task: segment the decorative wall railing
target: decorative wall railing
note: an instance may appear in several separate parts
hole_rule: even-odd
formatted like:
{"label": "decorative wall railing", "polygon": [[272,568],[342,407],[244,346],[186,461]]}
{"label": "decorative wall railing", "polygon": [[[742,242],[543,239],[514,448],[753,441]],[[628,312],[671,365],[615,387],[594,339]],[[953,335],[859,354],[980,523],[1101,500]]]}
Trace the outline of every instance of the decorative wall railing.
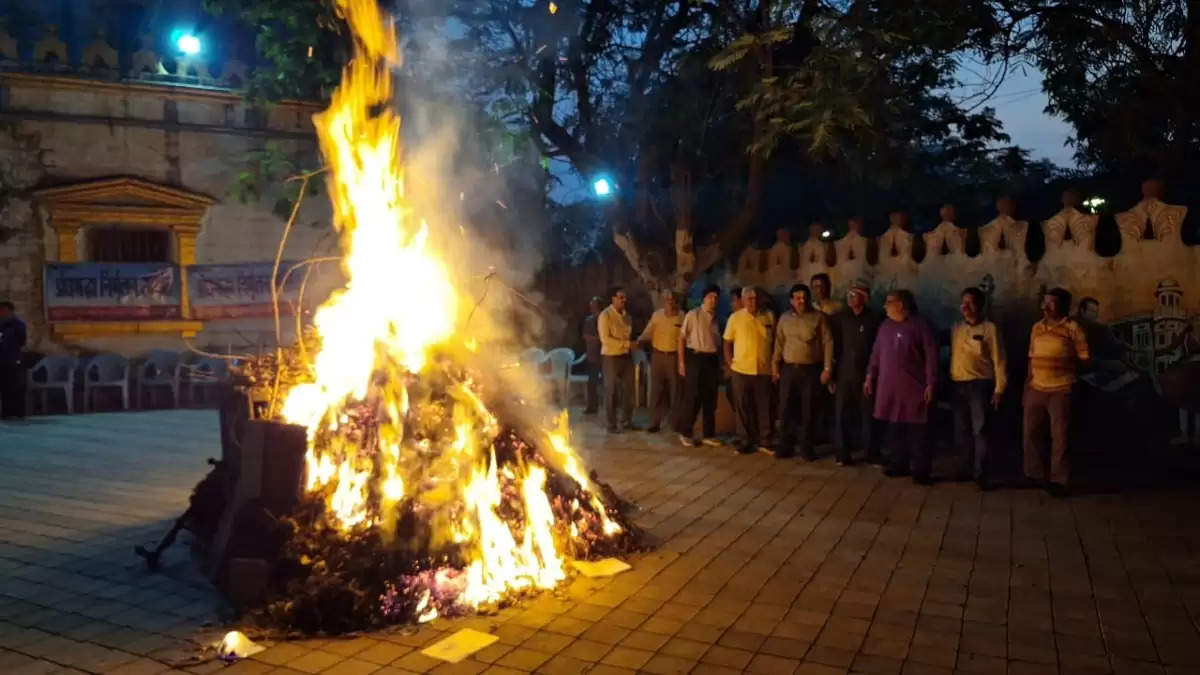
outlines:
{"label": "decorative wall railing", "polygon": [[[204,54],[174,56],[159,54],[153,47],[156,41],[150,36],[142,36],[138,50],[122,54],[108,41],[104,30],[98,30],[92,39],[80,49],[72,50],[61,37],[55,25],[46,25],[41,36],[27,51],[4,27],[0,25],[0,71],[66,76],[105,81],[133,81],[145,83],[238,90],[246,84],[250,69],[249,65],[235,57],[225,58],[218,72],[212,72],[210,58]],[[72,51],[78,52],[78,58],[71,59]]]}
{"label": "decorative wall railing", "polygon": [[[926,233],[912,234],[904,213],[891,213],[889,229],[878,237],[863,236],[860,222],[851,221],[849,234],[835,241],[826,241],[817,230],[801,245],[793,246],[784,230],[771,248],[748,248],[735,260],[735,282],[760,286],[780,296],[796,281],[807,283],[815,273],[828,273],[839,296],[853,282],[867,282],[878,296],[891,288],[906,287],[915,291],[925,310],[951,321],[956,316],[960,290],[967,286],[981,286],[991,297],[997,311],[1036,311],[1038,294],[1047,288],[1061,285],[1079,297],[1096,298],[1101,317],[1108,320],[1152,312],[1161,300],[1160,288],[1179,288],[1179,306],[1184,316],[1200,316],[1200,246],[1185,245],[1181,231],[1188,207],[1164,203],[1161,183],[1146,180],[1141,201],[1114,216],[1122,239],[1119,253],[1107,258],[1094,251],[1099,216],[1083,211],[1073,191],[1064,195],[1062,210],[1036,224],[1016,219],[1012,199],[999,200],[995,219],[977,229],[979,254],[967,255],[968,229],[957,226],[953,207],[943,207],[941,223]],[[1046,252],[1035,262],[1026,255],[1026,239],[1031,227],[1042,227]],[[914,255],[919,240],[924,256]]]}

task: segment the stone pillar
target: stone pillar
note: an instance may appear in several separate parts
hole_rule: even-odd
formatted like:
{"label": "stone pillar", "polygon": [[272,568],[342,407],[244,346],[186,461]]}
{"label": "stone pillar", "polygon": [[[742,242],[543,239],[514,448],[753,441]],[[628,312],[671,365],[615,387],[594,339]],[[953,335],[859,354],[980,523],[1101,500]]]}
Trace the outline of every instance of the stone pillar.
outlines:
{"label": "stone pillar", "polygon": [[186,320],[191,318],[190,301],[186,267],[195,264],[195,252],[196,232],[175,230],[176,246],[176,259],[180,280],[181,304],[180,312],[181,318]]}

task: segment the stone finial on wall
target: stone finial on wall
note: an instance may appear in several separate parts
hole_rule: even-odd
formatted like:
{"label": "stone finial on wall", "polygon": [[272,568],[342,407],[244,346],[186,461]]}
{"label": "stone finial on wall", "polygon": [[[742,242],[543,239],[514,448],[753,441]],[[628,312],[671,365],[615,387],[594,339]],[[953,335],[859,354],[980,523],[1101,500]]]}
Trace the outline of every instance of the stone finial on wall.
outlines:
{"label": "stone finial on wall", "polygon": [[849,261],[865,261],[867,256],[867,250],[870,239],[861,233],[864,227],[863,220],[856,216],[847,220],[847,234],[838,240],[834,242],[837,263],[841,265]]}
{"label": "stone finial on wall", "polygon": [[64,66],[68,63],[68,53],[66,44],[58,36],[58,27],[52,24],[47,24],[42,38],[35,43],[33,51],[33,58],[36,63],[54,63]]}
{"label": "stone finial on wall", "polygon": [[808,237],[800,249],[800,268],[808,269],[808,274],[816,273],[817,268],[829,267],[832,248],[830,243],[824,236],[826,229],[825,225],[820,221],[810,222]]}
{"label": "stone finial on wall", "polygon": [[1173,235],[1178,236],[1181,231],[1181,224],[1187,212],[1187,206],[1165,204],[1162,200],[1165,190],[1163,183],[1155,178],[1143,182],[1141,188],[1143,199],[1128,211],[1116,214],[1115,218],[1121,234],[1123,244],[1144,239],[1148,223],[1155,240],[1162,241]]}
{"label": "stone finial on wall", "polygon": [[8,31],[8,21],[6,17],[0,20],[0,60],[9,61],[14,61],[18,60],[18,45],[17,41]]}
{"label": "stone finial on wall", "polygon": [[178,77],[190,77],[194,76],[203,80],[211,80],[212,78],[207,63],[200,54],[188,56],[181,56],[177,62],[176,69],[174,74]]}
{"label": "stone finial on wall", "polygon": [[980,239],[981,253],[985,255],[1001,252],[1019,252],[1024,251],[1028,227],[1028,222],[1015,220],[1016,204],[1010,197],[1005,196],[997,200],[996,205],[997,216],[993,220],[979,228],[978,233]]}
{"label": "stone finial on wall", "polygon": [[737,271],[737,277],[742,283],[757,282],[762,271],[762,265],[766,251],[764,251],[752,245],[745,248],[739,257]]}
{"label": "stone finial on wall", "polygon": [[956,208],[950,204],[944,204],[939,211],[940,221],[938,225],[928,232],[922,234],[925,243],[926,257],[950,254],[957,254],[963,252],[965,248],[965,231],[956,225]]}
{"label": "stone finial on wall", "polygon": [[898,258],[911,260],[912,252],[913,236],[909,230],[909,217],[904,211],[896,211],[889,214],[889,227],[880,238],[879,245],[879,256],[880,260],[892,258]]}
{"label": "stone finial on wall", "polygon": [[796,261],[795,250],[791,240],[791,232],[786,228],[779,228],[776,233],[776,241],[766,253],[767,259],[764,283],[769,290],[777,286],[786,284],[790,281],[794,273]]}
{"label": "stone finial on wall", "polygon": [[220,76],[220,80],[223,85],[235,89],[244,87],[247,81],[248,75],[248,67],[246,64],[235,57],[230,57],[224,62]]}
{"label": "stone finial on wall", "polygon": [[147,72],[152,75],[166,74],[166,70],[162,66],[159,56],[153,49],[153,39],[148,35],[143,35],[140,40],[140,49],[131,56],[131,68],[128,76],[135,79]]}
{"label": "stone finial on wall", "polygon": [[118,51],[107,42],[105,29],[101,28],[96,31],[95,39],[83,49],[81,67],[85,70],[118,70],[119,66]]}
{"label": "stone finial on wall", "polygon": [[1094,214],[1087,214],[1077,210],[1082,198],[1077,190],[1067,189],[1062,196],[1063,209],[1042,224],[1047,248],[1064,246],[1064,242],[1069,241],[1078,247],[1094,251],[1095,234],[1098,223],[1098,216]]}

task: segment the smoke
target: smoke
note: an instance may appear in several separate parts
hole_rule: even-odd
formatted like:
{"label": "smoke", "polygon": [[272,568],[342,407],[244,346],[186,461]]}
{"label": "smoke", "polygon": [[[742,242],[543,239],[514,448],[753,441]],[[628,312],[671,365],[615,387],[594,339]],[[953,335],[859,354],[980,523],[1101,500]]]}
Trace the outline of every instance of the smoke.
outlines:
{"label": "smoke", "polygon": [[[425,14],[410,14],[398,26],[405,51],[403,64],[396,72],[396,107],[402,118],[405,192],[412,207],[412,228],[423,221],[429,229],[429,245],[441,254],[460,293],[459,319],[462,332],[477,340],[482,359],[507,388],[529,398],[530,405],[548,399],[553,392],[536,370],[518,366],[520,350],[530,345],[544,345],[546,337],[562,333],[562,320],[552,315],[543,295],[533,287],[543,265],[547,216],[544,204],[544,177],[534,147],[502,142],[480,101],[470,97],[471,62],[454,56],[451,43],[461,31],[442,15],[441,3],[431,3]],[[420,287],[396,291],[421,293]]]}

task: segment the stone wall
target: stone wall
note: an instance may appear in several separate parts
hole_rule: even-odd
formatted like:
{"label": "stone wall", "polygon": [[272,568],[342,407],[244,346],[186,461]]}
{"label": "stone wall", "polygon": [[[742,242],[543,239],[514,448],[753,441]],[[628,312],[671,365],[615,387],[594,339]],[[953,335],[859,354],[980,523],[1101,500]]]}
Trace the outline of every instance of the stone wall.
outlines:
{"label": "stone wall", "polygon": [[[179,335],[100,337],[63,345],[54,341],[43,318],[41,281],[43,261],[58,260],[57,242],[30,196],[33,189],[125,175],[206,195],[217,200],[208,210],[196,239],[195,263],[261,262],[273,259],[285,221],[273,211],[275,197],[266,197],[255,203],[243,203],[229,196],[236,177],[246,166],[248,155],[273,141],[286,153],[316,151],[311,119],[315,107],[297,104],[279,105],[265,111],[249,107],[237,93],[145,84],[96,82],[24,73],[0,73],[0,297],[11,299],[31,326],[31,348],[42,352],[111,350],[134,355],[155,347],[180,348]],[[329,232],[329,204],[321,195],[307,200],[285,251],[286,258],[302,258],[336,249],[336,238],[323,236]],[[271,320],[249,319],[208,323],[194,343],[227,346],[266,342]]]}
{"label": "stone wall", "polygon": [[919,236],[909,232],[906,215],[893,212],[889,229],[879,237],[863,237],[860,223],[851,222],[848,235],[836,241],[827,241],[814,231],[800,246],[792,246],[785,231],[770,249],[747,248],[736,261],[734,276],[737,283],[758,285],[783,298],[792,283],[808,283],[814,273],[827,273],[832,279],[836,296],[841,296],[856,280],[869,283],[877,304],[890,288],[913,289],[923,312],[942,323],[956,317],[960,290],[977,285],[990,295],[994,312],[1036,313],[1041,291],[1058,286],[1069,289],[1077,298],[1092,297],[1099,301],[1099,320],[1110,323],[1155,311],[1159,283],[1179,285],[1187,315],[1200,315],[1200,247],[1183,244],[1181,226],[1187,207],[1168,205],[1161,200],[1161,185],[1147,180],[1142,201],[1116,216],[1121,235],[1121,251],[1113,257],[1102,257],[1093,250],[1098,216],[1081,211],[1074,195],[1065,195],[1063,210],[1031,225],[1042,229],[1046,244],[1045,254],[1035,262],[1026,255],[1026,237],[1031,224],[1013,219],[1014,204],[1001,199],[996,219],[978,228],[980,251],[976,256],[966,255],[967,230],[954,223],[954,207],[943,207],[941,224]]}

